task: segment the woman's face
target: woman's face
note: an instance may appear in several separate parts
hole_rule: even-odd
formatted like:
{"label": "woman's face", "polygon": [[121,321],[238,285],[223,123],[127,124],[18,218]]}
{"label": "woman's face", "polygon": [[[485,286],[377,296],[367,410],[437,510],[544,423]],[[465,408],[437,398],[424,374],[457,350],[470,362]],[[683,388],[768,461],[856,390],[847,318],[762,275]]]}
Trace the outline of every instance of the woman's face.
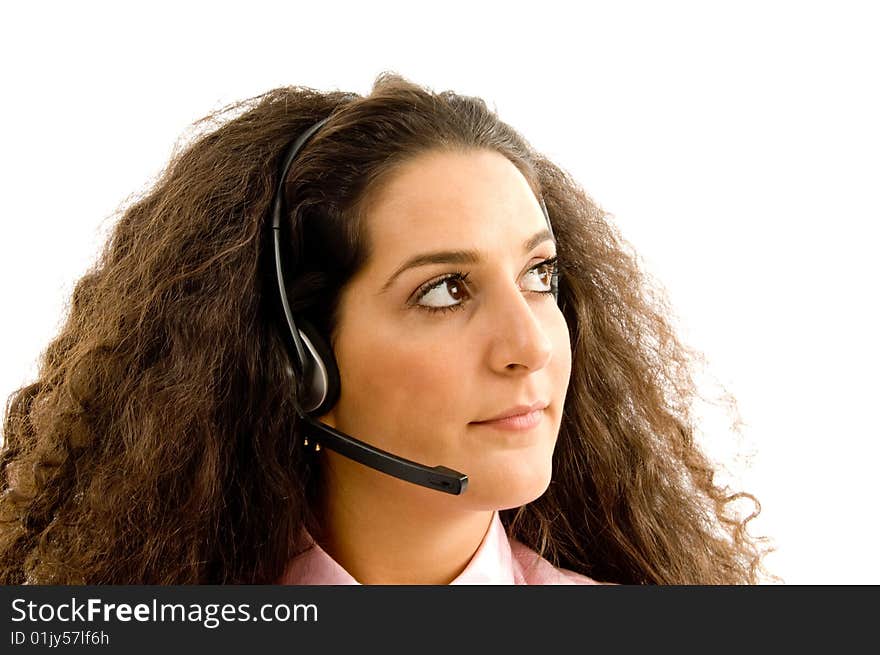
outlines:
{"label": "woman's face", "polygon": [[[341,398],[322,421],[382,449],[429,466],[444,465],[469,475],[468,489],[460,496],[452,496],[400,481],[324,451],[338,472],[367,477],[373,485],[396,485],[395,492],[422,493],[434,503],[440,496],[472,509],[505,509],[531,502],[545,491],[551,479],[551,463],[571,368],[569,334],[563,315],[549,291],[551,267],[541,263],[557,254],[538,201],[519,170],[503,156],[491,151],[478,150],[465,153],[430,152],[408,162],[373,199],[364,231],[372,255],[341,293],[339,322],[331,340],[341,375]],[[537,402],[543,407],[527,430],[477,423]]]}

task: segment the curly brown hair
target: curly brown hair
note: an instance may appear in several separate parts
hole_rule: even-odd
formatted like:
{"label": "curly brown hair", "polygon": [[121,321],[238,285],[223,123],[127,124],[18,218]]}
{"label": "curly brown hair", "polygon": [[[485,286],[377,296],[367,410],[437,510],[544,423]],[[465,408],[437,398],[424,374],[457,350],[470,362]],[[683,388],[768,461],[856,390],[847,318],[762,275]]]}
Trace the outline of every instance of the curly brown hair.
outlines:
{"label": "curly brown hair", "polygon": [[[65,324],[40,357],[38,380],[13,392],[7,400],[0,468],[0,584],[272,584],[304,545],[303,528],[318,533],[321,519],[313,512],[317,473],[301,447],[285,353],[274,314],[265,229],[286,145],[319,119],[331,119],[305,147],[285,184],[287,219],[301,218],[288,237],[296,274],[287,277],[292,306],[328,335],[334,328],[340,291],[368,256],[359,230],[373,194],[402,163],[433,149],[492,149],[510,159],[544,200],[556,235],[560,265],[559,302],[571,335],[572,371],[553,463],[553,479],[544,495],[521,507],[499,512],[508,533],[554,563],[597,579],[622,583],[721,584],[758,582],[764,550],[745,528],[761,507],[751,494],[735,493],[715,482],[716,469],[695,442],[690,402],[696,394],[691,352],[675,335],[666,305],[605,213],[566,172],[536,151],[479,98],[428,90],[392,72],[379,74],[369,96],[288,86],[230,105],[199,120],[150,190],[126,204],[96,263],[76,284]],[[734,508],[740,498],[750,501],[754,510],[744,518]]]}

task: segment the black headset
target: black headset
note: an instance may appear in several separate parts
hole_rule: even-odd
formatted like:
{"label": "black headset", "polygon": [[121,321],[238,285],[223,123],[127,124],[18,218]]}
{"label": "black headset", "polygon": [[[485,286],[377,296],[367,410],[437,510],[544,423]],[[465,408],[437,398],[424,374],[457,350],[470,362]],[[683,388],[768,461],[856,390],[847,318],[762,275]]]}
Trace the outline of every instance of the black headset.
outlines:
{"label": "black headset", "polygon": [[[293,398],[295,409],[304,426],[306,437],[314,440],[316,450],[321,444],[340,454],[381,472],[422,486],[452,494],[461,494],[467,488],[467,475],[443,466],[427,466],[389,453],[317,421],[311,416],[322,416],[336,404],[340,393],[340,375],[332,349],[311,323],[302,317],[294,317],[286,292],[282,251],[282,217],[284,210],[284,184],[290,167],[296,156],[309,138],[328,121],[328,117],[312,125],[292,143],[283,159],[279,181],[274,200],[272,219],[272,229],[277,289],[287,328],[281,331],[293,368],[287,371],[295,379],[296,391]],[[540,197],[540,204],[551,234],[552,228],[544,200]],[[558,303],[558,291],[555,275],[553,281],[553,294]]]}

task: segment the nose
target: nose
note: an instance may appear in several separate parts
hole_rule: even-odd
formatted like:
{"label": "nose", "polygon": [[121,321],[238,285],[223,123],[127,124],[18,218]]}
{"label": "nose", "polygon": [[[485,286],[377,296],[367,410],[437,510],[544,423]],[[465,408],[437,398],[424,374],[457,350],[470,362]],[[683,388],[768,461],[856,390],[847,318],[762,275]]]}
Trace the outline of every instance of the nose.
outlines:
{"label": "nose", "polygon": [[547,332],[546,321],[542,316],[548,310],[542,311],[539,304],[547,301],[524,293],[513,284],[498,294],[493,308],[488,312],[490,325],[491,342],[489,359],[491,367],[498,372],[529,372],[538,370],[547,364],[552,354],[553,344]]}

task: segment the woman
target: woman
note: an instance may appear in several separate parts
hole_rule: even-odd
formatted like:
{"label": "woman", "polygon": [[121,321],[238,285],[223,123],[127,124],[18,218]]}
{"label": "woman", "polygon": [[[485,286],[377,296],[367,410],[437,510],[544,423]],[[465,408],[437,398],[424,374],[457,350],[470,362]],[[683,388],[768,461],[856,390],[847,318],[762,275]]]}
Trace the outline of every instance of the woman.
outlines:
{"label": "woman", "polygon": [[[380,74],[368,96],[283,87],[225,109],[198,123],[210,129],[177,154],[150,192],[126,208],[97,265],[77,283],[67,323],[42,356],[39,378],[9,399],[5,420],[0,504],[0,583],[92,584],[756,583],[762,554],[745,525],[758,511],[757,501],[713,482],[713,467],[694,442],[687,402],[694,394],[687,352],[673,334],[668,319],[650,301],[644,279],[601,211],[562,170],[537,153],[479,99],[419,87],[395,74]],[[740,497],[754,500],[756,511],[741,520],[732,512],[732,503]]]}

